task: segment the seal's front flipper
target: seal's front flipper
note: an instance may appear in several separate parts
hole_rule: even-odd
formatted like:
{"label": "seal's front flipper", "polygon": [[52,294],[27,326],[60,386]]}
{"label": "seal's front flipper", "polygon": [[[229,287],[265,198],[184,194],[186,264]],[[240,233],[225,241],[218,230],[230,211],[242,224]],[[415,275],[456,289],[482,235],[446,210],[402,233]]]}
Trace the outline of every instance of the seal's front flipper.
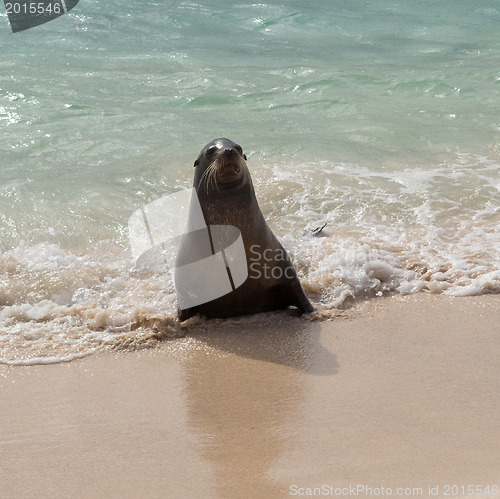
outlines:
{"label": "seal's front flipper", "polygon": [[301,299],[299,304],[297,305],[299,309],[302,313],[312,313],[315,309],[312,305],[309,300],[302,291],[303,299]]}
{"label": "seal's front flipper", "polygon": [[314,311],[314,308],[305,294],[300,283],[297,278],[295,283],[291,287],[292,300],[292,304],[298,308],[301,313],[310,313]]}
{"label": "seal's front flipper", "polygon": [[197,311],[197,307],[193,307],[193,308],[182,309],[178,308],[178,317],[181,322],[182,322],[192,317],[198,313]]}

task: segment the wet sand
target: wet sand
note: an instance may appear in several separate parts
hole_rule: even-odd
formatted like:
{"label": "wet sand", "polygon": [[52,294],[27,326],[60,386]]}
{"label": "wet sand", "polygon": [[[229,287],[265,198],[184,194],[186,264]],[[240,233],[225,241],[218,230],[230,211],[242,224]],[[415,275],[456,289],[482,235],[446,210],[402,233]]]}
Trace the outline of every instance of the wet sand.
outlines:
{"label": "wet sand", "polygon": [[[0,497],[226,497],[253,498],[301,496],[314,486],[335,494],[335,488],[365,486],[375,489],[406,487],[422,488],[422,496],[429,497],[429,485],[443,498],[446,485],[500,485],[500,296],[451,298],[421,295],[372,300],[329,322],[314,322],[279,314],[247,323],[224,321],[217,328],[198,326],[184,339],[165,341],[151,351],[101,353],[66,364],[23,367],[0,367]],[[357,497],[371,497],[359,488]]]}

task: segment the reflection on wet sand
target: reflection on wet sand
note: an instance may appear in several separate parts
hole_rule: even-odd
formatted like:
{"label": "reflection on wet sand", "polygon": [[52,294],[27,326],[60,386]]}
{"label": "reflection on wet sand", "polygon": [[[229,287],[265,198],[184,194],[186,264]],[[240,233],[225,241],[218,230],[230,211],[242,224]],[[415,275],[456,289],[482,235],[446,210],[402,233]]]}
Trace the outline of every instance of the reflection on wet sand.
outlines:
{"label": "reflection on wet sand", "polygon": [[500,314],[498,295],[464,300],[422,295],[418,297],[385,298],[366,307],[350,320],[334,320],[317,324],[279,314],[229,321],[202,323],[190,329],[188,337],[162,342],[152,351],[105,353],[63,365],[0,368],[1,409],[0,428],[0,488],[2,497],[203,497],[288,497],[294,484],[298,487],[367,485],[371,487],[427,487],[431,484],[457,483],[498,484],[500,455],[499,403],[500,375],[498,329]]}
{"label": "reflection on wet sand", "polygon": [[257,323],[253,326],[246,321],[244,327],[237,319],[191,331],[190,336],[196,346],[183,361],[185,392],[188,408],[188,421],[202,442],[202,453],[213,467],[218,497],[241,497],[241,493],[251,491],[254,497],[266,497],[272,491],[279,493],[280,485],[272,480],[268,473],[274,462],[278,459],[286,441],[286,435],[283,429],[289,421],[293,421],[302,403],[305,373],[332,375],[336,373],[336,360],[330,352],[322,347],[319,341],[319,325],[301,319],[279,315],[271,318],[267,324]]}

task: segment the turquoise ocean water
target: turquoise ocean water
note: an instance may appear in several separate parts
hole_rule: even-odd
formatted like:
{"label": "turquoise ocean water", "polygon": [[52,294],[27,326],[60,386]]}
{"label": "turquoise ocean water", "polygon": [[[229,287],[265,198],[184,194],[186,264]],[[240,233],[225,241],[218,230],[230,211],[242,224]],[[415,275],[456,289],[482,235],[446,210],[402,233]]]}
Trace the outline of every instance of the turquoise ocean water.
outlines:
{"label": "turquoise ocean water", "polygon": [[[13,34],[3,9],[0,18],[0,358],[11,363],[81,354],[156,322],[175,318],[175,297],[171,281],[162,273],[135,269],[128,240],[127,219],[139,206],[192,184],[193,162],[201,148],[214,137],[228,137],[243,145],[263,213],[294,259],[306,291],[315,304],[327,310],[342,306],[348,297],[424,292],[469,295],[500,292],[500,0],[437,2],[331,0],[254,3],[234,1],[176,2],[166,1],[146,2],[82,0],[70,13],[39,27]],[[303,230],[327,222],[323,238],[309,238]]]}

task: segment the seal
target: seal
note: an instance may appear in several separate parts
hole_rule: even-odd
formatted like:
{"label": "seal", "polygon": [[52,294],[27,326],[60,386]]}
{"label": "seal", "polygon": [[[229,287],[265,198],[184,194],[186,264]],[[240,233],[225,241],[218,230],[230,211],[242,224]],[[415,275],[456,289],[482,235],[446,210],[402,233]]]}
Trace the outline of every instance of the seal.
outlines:
{"label": "seal", "polygon": [[[237,229],[241,235],[245,252],[248,277],[243,283],[225,295],[190,308],[179,309],[179,319],[183,321],[198,313],[209,318],[225,318],[295,307],[302,313],[311,313],[314,309],[303,290],[294,268],[285,250],[266,223],[258,204],[249,170],[246,163],[247,158],[240,146],[226,138],[219,138],[212,141],[203,148],[194,164],[195,170],[193,186],[197,194],[205,222],[208,228],[215,226],[230,226]],[[197,244],[187,237],[180,245],[176,265],[181,265],[182,260],[186,261],[186,254],[197,253]]]}

